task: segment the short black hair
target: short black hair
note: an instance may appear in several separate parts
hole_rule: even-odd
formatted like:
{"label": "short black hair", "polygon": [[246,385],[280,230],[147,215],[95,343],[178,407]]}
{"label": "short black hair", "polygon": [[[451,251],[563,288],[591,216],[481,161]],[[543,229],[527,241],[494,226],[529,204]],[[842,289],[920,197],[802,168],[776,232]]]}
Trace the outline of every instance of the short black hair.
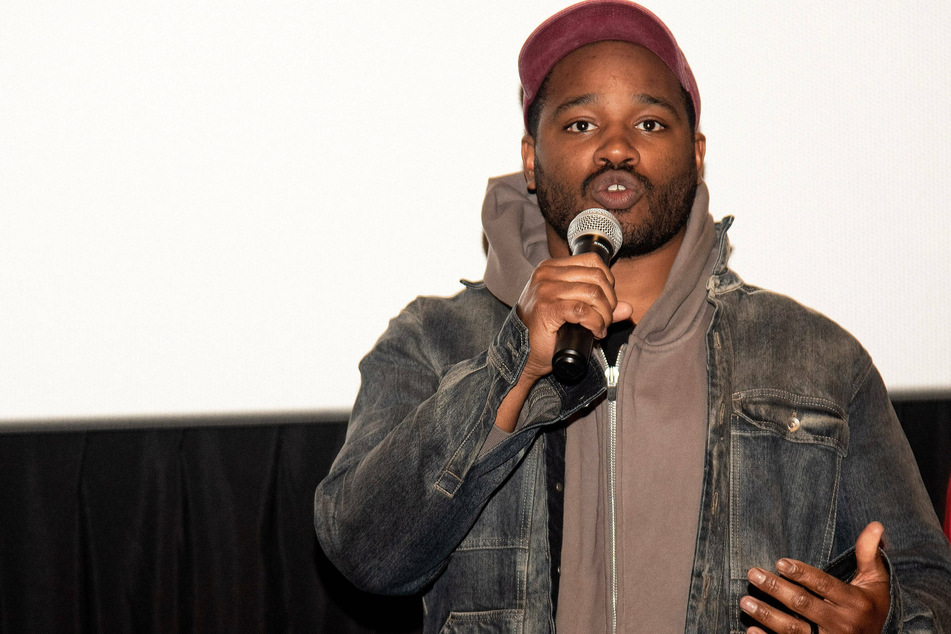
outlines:
{"label": "short black hair", "polygon": [[535,98],[529,106],[526,114],[527,132],[533,139],[537,137],[537,133],[540,119],[540,115],[543,105],[547,98],[547,90],[550,74],[545,77],[539,88]]}
{"label": "short black hair", "polygon": [[[526,117],[527,127],[527,132],[533,139],[537,138],[538,127],[540,119],[540,114],[547,97],[547,89],[550,73],[542,83],[535,98],[528,108]],[[697,121],[693,101],[688,91],[681,86],[682,97],[687,115],[688,124],[691,130],[696,130]]]}

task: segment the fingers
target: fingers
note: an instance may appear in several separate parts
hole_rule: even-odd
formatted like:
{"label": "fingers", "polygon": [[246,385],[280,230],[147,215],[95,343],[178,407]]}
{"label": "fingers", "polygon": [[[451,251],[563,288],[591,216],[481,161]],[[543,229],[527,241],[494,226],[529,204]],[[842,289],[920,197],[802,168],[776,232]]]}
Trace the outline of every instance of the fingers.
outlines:
{"label": "fingers", "polygon": [[[813,628],[813,624],[786,613],[772,606],[745,595],[740,602],[740,607],[748,614],[754,618],[771,632],[787,634],[810,634],[819,630]],[[746,630],[746,634],[766,634],[765,630],[755,626],[751,626]]]}
{"label": "fingers", "polygon": [[[830,620],[832,606],[802,586],[759,568],[752,568],[747,575],[751,583],[786,606],[793,612],[813,622],[822,623]],[[740,602],[740,608],[762,624],[774,631],[781,632],[797,632],[810,633],[811,625],[803,620],[749,596],[744,596]],[[829,592],[835,593],[836,589],[834,585],[843,583],[836,579],[804,564],[783,559],[776,566],[783,570],[784,575],[806,579],[824,592],[816,592],[822,596]]]}
{"label": "fingers", "polygon": [[618,303],[614,287],[615,281],[613,273],[596,254],[583,254],[566,258],[549,260],[541,263],[536,268],[529,282],[530,286],[549,283],[563,284],[559,297],[563,299],[576,298],[584,300],[599,298],[606,299],[612,309]]}
{"label": "fingers", "polygon": [[517,314],[529,330],[530,354],[528,367],[533,375],[541,376],[551,371],[550,365],[558,329],[567,322],[580,324],[599,338],[606,336],[607,328],[616,318],[628,318],[633,309],[627,304],[619,304],[614,288],[614,276],[596,254],[585,254],[567,258],[545,261],[536,268],[518,301]]}
{"label": "fingers", "polygon": [[610,273],[597,267],[560,264],[543,264],[537,268],[519,301],[520,316],[529,328],[542,326],[549,332],[555,332],[565,322],[577,323],[585,327],[599,338],[605,336],[607,327],[612,321],[613,312],[617,302]]}

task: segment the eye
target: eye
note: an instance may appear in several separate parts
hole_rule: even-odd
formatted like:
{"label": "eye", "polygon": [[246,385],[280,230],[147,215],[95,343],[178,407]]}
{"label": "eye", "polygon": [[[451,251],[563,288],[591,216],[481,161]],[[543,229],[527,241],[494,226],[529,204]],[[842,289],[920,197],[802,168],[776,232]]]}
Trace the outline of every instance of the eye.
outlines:
{"label": "eye", "polygon": [[662,130],[666,128],[665,125],[655,120],[646,120],[637,124],[635,127],[640,130],[647,132],[657,132]]}
{"label": "eye", "polygon": [[591,122],[581,120],[583,121],[576,121],[572,123],[565,127],[565,130],[571,132],[584,133],[593,130],[596,126]]}

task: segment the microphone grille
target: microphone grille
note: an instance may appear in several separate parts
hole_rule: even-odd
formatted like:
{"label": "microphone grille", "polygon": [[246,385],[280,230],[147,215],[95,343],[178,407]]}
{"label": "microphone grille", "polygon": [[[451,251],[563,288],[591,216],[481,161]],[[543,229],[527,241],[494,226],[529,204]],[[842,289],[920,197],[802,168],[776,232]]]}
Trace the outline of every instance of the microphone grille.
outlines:
{"label": "microphone grille", "polygon": [[569,248],[578,236],[595,234],[608,240],[613,247],[612,254],[617,253],[621,246],[623,241],[622,229],[616,217],[605,209],[597,208],[589,208],[579,213],[569,225],[567,235]]}

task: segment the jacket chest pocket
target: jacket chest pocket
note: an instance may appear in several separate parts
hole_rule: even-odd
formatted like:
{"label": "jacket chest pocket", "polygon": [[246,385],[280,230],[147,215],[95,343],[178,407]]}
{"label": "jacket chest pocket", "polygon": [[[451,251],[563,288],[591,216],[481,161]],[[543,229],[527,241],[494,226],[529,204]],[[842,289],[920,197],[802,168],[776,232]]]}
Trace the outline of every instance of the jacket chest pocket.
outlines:
{"label": "jacket chest pocket", "polygon": [[749,567],[758,566],[771,570],[779,557],[792,557],[819,566],[826,564],[832,545],[841,464],[848,451],[849,428],[845,411],[829,400],[799,395],[779,390],[764,389],[734,393],[731,426],[731,575],[733,579],[743,579]]}

